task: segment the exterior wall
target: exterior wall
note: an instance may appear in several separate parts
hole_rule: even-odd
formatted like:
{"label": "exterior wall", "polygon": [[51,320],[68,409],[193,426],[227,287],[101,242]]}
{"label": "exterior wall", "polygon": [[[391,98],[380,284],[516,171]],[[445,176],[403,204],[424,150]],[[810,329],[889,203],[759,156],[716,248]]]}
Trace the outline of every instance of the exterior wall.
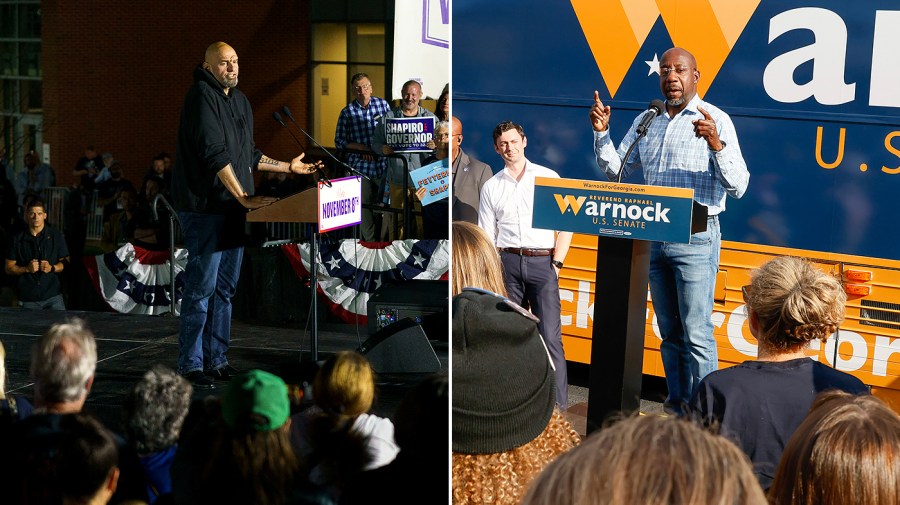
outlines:
{"label": "exterior wall", "polygon": [[181,106],[186,91],[191,84],[193,68],[202,61],[207,45],[221,39],[234,47],[241,61],[239,87],[248,97],[254,109],[255,141],[266,154],[285,161],[299,153],[288,132],[274,122],[270,114],[286,103],[302,127],[308,125],[309,0],[210,1],[106,2],[92,0],[77,2],[45,0],[42,4],[42,42],[44,141],[50,145],[51,164],[56,170],[58,185],[67,186],[75,182],[72,169],[87,145],[92,144],[100,151],[109,151],[122,163],[127,178],[137,186],[148,169],[152,158],[162,150],[174,155]]}

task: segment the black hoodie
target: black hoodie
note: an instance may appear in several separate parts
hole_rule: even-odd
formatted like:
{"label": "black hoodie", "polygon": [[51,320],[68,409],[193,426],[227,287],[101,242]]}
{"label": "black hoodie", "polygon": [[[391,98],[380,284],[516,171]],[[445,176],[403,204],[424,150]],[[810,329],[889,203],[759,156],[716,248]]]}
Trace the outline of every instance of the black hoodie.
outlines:
{"label": "black hoodie", "polygon": [[207,71],[199,65],[194,70],[194,82],[185,98],[181,114],[171,190],[174,205],[176,210],[212,214],[228,214],[234,212],[243,212],[243,208],[225,187],[216,175],[223,168],[230,163],[244,191],[249,195],[254,195],[253,172],[263,154],[256,148],[253,138],[253,116],[250,104],[246,96],[236,88],[230,88],[229,94],[224,94],[224,87]]}

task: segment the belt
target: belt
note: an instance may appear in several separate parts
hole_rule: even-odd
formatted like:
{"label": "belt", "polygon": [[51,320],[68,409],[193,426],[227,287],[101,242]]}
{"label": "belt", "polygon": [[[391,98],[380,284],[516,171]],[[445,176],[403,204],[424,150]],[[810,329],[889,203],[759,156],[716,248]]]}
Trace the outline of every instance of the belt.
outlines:
{"label": "belt", "polygon": [[500,251],[522,256],[527,256],[531,257],[540,256],[551,256],[554,252],[554,248],[546,249],[540,249],[518,248],[514,248],[509,247],[505,248],[501,248]]}

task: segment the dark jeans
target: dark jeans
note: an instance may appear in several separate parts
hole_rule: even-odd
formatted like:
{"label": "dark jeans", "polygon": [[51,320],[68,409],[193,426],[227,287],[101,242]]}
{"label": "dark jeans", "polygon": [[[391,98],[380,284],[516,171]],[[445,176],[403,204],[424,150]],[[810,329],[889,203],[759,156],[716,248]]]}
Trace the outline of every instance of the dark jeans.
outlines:
{"label": "dark jeans", "polygon": [[181,303],[178,372],[184,374],[194,371],[218,369],[228,364],[225,354],[229,346],[232,306],[231,301],[237,286],[243,254],[243,247],[231,245],[222,247],[222,237],[226,235],[226,226],[236,226],[224,215],[217,215],[186,212],[179,212],[184,236],[184,244],[189,253],[185,273],[185,286]]}
{"label": "dark jeans", "polygon": [[504,279],[509,298],[518,304],[529,307],[532,313],[540,319],[538,327],[550,354],[555,370],[557,404],[564,410],[568,406],[567,385],[567,372],[565,356],[561,336],[561,305],[559,291],[558,278],[551,262],[552,256],[520,256],[506,252],[500,252],[501,258],[504,269]]}

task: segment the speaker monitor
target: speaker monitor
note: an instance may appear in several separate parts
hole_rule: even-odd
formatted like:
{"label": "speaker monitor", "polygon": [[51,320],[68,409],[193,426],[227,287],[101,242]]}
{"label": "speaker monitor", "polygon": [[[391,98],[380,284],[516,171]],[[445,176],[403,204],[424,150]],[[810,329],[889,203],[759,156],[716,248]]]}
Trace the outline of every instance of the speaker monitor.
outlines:
{"label": "speaker monitor", "polygon": [[414,318],[405,318],[380,330],[367,340],[359,347],[358,352],[366,356],[375,371],[381,374],[416,373],[434,373],[440,371],[441,364],[421,325]]}

